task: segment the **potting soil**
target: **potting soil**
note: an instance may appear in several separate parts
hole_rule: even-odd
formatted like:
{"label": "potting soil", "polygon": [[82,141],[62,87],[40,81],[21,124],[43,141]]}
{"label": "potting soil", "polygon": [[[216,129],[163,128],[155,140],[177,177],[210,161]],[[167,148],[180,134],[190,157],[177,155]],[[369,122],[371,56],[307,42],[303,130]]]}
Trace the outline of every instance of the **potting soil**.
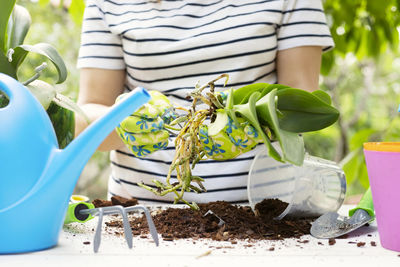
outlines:
{"label": "potting soil", "polygon": [[[171,241],[177,239],[189,238],[194,239],[206,238],[219,241],[250,240],[281,240],[287,238],[297,238],[310,233],[311,223],[312,219],[308,218],[285,218],[281,220],[276,220],[273,218],[282,213],[288,204],[276,199],[266,199],[256,205],[257,217],[253,212],[249,206],[235,205],[222,201],[199,204],[200,210],[196,211],[189,208],[170,207],[166,209],[160,209],[152,212],[154,222],[158,232],[162,236],[165,241]],[[133,234],[143,236],[149,233],[145,215],[137,217],[130,217],[130,223]],[[123,225],[121,219],[113,219],[105,224],[109,227],[122,229]],[[96,207],[112,205],[111,201],[97,200],[93,201]],[[119,202],[126,203],[123,199],[119,198]],[[212,212],[205,216],[208,211]]]}

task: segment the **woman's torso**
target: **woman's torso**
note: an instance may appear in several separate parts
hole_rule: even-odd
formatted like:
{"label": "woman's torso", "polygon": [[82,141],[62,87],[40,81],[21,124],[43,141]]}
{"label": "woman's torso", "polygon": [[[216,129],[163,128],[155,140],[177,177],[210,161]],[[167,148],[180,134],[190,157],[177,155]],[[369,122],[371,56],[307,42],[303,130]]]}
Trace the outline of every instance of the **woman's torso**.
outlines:
{"label": "woman's torso", "polygon": [[[298,34],[298,27],[294,25],[293,30],[285,31],[286,36],[277,36],[283,16],[296,16],[298,21],[305,20],[305,16],[310,12],[322,13],[322,10],[299,10],[285,13],[284,8],[286,1],[256,0],[237,1],[232,0],[176,1],[163,0],[160,2],[154,1],[104,0],[100,8],[109,29],[112,33],[121,37],[121,47],[127,73],[126,80],[126,91],[131,90],[137,86],[141,86],[149,90],[159,90],[169,97],[171,101],[177,105],[190,105],[186,97],[188,92],[193,89],[197,82],[205,83],[226,72],[230,77],[226,89],[231,87],[236,88],[249,84],[258,82],[277,83],[275,62],[279,40],[290,39]],[[135,158],[127,148],[110,152],[112,168],[109,184],[109,193],[130,197],[135,197],[142,201],[173,201],[173,193],[161,198],[139,187],[136,183],[141,182],[153,187],[152,179],[164,181],[174,154],[173,138],[166,150],[156,152],[144,158]],[[205,202],[216,200],[224,200],[232,202],[247,202],[246,183],[250,165],[259,147],[233,160],[221,162],[209,160],[199,162],[192,173],[205,179],[204,184],[208,191],[201,194],[188,192],[184,194],[187,201]],[[217,90],[224,90],[222,81],[217,84]],[[173,175],[172,184],[177,179]]]}

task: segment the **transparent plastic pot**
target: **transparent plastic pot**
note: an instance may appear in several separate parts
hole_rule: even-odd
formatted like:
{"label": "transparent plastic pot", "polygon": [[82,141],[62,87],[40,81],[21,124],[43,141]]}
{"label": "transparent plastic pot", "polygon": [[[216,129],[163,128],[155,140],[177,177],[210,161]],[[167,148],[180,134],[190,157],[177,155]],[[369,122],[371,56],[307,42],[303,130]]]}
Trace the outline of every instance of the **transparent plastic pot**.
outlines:
{"label": "transparent plastic pot", "polygon": [[266,199],[278,199],[289,204],[287,208],[279,215],[275,218],[280,220],[286,216],[291,217],[317,217],[328,212],[337,211],[343,203],[346,191],[346,181],[344,172],[335,162],[312,156],[306,154],[303,166],[296,166],[291,164],[279,162],[268,156],[267,150],[263,148],[256,155],[251,165],[248,180],[248,197],[251,208],[254,210],[256,204]]}

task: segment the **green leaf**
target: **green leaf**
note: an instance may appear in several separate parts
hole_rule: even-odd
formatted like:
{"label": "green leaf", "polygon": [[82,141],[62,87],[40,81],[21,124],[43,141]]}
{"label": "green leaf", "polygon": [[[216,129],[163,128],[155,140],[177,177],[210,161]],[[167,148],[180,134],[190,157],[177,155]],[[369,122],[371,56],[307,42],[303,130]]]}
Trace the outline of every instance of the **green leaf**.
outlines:
{"label": "green leaf", "polygon": [[4,54],[0,53],[0,73],[3,73],[8,75],[14,78],[15,79],[17,79],[16,74],[16,70],[13,65],[9,62],[7,58]]}
{"label": "green leaf", "polygon": [[9,100],[7,95],[0,90],[0,108],[3,108],[9,104]]}
{"label": "green leaf", "polygon": [[240,88],[235,90],[233,95],[234,97],[234,104],[246,104],[249,100],[250,96],[255,92],[260,92],[259,98],[261,98],[276,88],[278,90],[286,88],[290,88],[289,86],[277,84],[259,83],[254,83],[256,84],[251,84]]}
{"label": "green leaf", "polygon": [[292,88],[290,87],[285,85],[277,84],[271,84],[266,88],[264,88],[261,92],[260,98],[259,99],[263,97],[269,93],[273,90],[275,89],[280,90],[287,88]]}
{"label": "green leaf", "polygon": [[228,116],[227,112],[223,109],[218,109],[216,112],[216,118],[214,122],[209,125],[208,130],[208,135],[213,136],[219,133],[228,123]]}
{"label": "green leaf", "polygon": [[328,93],[324,92],[326,91],[319,90],[315,90],[317,91],[313,91],[312,94],[316,96],[322,100],[323,101],[330,105],[331,105],[331,98]]}
{"label": "green leaf", "polygon": [[17,47],[15,46],[22,45],[29,29],[31,24],[31,18],[29,13],[26,8],[23,7],[19,5],[15,5],[11,18],[8,25],[8,36],[7,49]]}
{"label": "green leaf", "polygon": [[283,161],[281,156],[272,145],[271,142],[265,133],[264,130],[259,122],[256,109],[256,102],[261,94],[259,93],[261,92],[253,92],[250,97],[248,103],[234,106],[234,110],[248,120],[251,125],[256,129],[261,136],[267,148],[269,156],[273,158],[278,161]]}
{"label": "green leaf", "polygon": [[6,43],[7,45],[7,28],[8,22],[15,4],[16,0],[2,0],[1,2],[0,15],[0,46],[1,52],[2,50],[4,54],[7,52]]}
{"label": "green leaf", "polygon": [[278,109],[280,113],[279,120],[279,124],[282,129],[287,131],[300,133],[304,132],[320,130],[329,126],[336,122],[339,116],[339,111],[315,95],[301,89],[287,88],[277,91],[278,101]]}
{"label": "green leaf", "polygon": [[14,48],[16,49],[12,49],[13,51],[12,57],[12,61],[10,63],[15,70],[17,71],[19,67],[25,59],[28,53],[29,52],[23,49],[18,46]]}
{"label": "green leaf", "polygon": [[234,103],[234,91],[231,87],[227,98],[226,105],[225,109],[228,115],[233,121],[236,127],[239,127],[239,123],[234,110],[233,111]]}
{"label": "green leaf", "polygon": [[276,110],[276,94],[279,89],[275,89],[260,99],[256,103],[256,110],[258,118],[263,121],[268,123],[263,126],[268,126],[274,133],[280,145],[282,152],[282,160],[299,166],[303,164],[305,151],[304,150],[304,145],[303,138],[299,134],[282,130],[280,127]]}
{"label": "green leaf", "polygon": [[75,132],[75,121],[74,112],[63,108],[59,106],[53,102],[47,110],[49,116],[55,131],[60,149],[64,148],[73,140]]}
{"label": "green leaf", "polygon": [[55,98],[54,96],[53,102],[57,104],[57,105],[75,113],[76,113],[84,119],[89,125],[91,122],[89,118],[79,106],[69,98],[68,97],[58,93],[56,93]]}
{"label": "green leaf", "polygon": [[41,80],[35,80],[26,86],[31,92],[39,101],[44,108],[46,110],[47,110],[57,93],[55,88],[51,85]]}
{"label": "green leaf", "polygon": [[63,60],[55,48],[49,44],[45,43],[39,43],[35,45],[22,45],[18,46],[13,50],[15,50],[12,63],[13,63],[15,69],[17,69],[23,61],[29,52],[37,53],[49,59],[53,64],[56,68],[58,73],[58,79],[57,83],[61,83],[64,82],[67,76],[67,70],[65,64]]}
{"label": "green leaf", "polygon": [[233,96],[234,101],[233,102],[235,105],[240,104],[246,104],[248,101],[250,96],[255,92],[260,92],[264,89],[269,87],[271,85],[267,83],[255,83],[257,84],[252,84],[239,88],[234,91]]}
{"label": "green leaf", "polygon": [[68,11],[71,16],[73,20],[77,25],[81,25],[82,23],[84,10],[85,8],[85,4],[84,0],[72,0]]}
{"label": "green leaf", "polygon": [[355,150],[359,149],[363,147],[363,143],[368,142],[371,136],[372,135],[378,132],[376,129],[375,129],[368,128],[359,130],[351,137],[350,142],[350,150]]}

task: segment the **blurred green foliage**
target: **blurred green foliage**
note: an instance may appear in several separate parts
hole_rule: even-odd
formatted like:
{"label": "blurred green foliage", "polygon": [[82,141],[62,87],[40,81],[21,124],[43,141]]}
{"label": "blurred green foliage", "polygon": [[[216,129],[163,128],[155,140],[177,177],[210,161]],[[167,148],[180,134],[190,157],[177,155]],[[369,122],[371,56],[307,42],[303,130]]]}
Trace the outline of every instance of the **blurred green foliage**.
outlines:
{"label": "blurred green foliage", "polygon": [[383,0],[379,1],[363,0],[342,1],[332,0],[324,0],[324,7],[330,29],[335,42],[335,48],[323,55],[323,63],[321,71],[323,76],[321,88],[330,93],[336,106],[341,112],[341,116],[336,126],[310,135],[306,137],[306,144],[311,154],[314,154],[340,162],[346,174],[349,195],[363,192],[369,185],[367,172],[362,147],[363,143],[369,141],[400,141],[399,135],[400,127],[397,109],[399,102],[400,81],[399,64],[399,48],[400,0]]}
{"label": "blurred green foliage", "polygon": [[[17,0],[17,3],[28,9],[31,15],[33,23],[25,40],[25,44],[33,44],[43,42],[51,44],[58,50],[64,61],[67,67],[68,73],[68,78],[63,84],[57,85],[57,90],[75,99],[77,98],[79,79],[79,74],[76,65],[76,61],[78,54],[80,35],[80,25],[73,22],[65,9],[60,8],[57,6],[47,5],[43,6],[29,0]],[[29,63],[27,65],[37,66],[41,64],[43,59],[33,54],[26,59]],[[55,68],[49,66],[49,71],[46,70],[41,76],[41,80],[47,80],[54,79]],[[27,68],[23,68],[19,74],[22,81],[34,74],[33,69]]]}
{"label": "blurred green foliage", "polygon": [[[353,0],[349,1],[323,0],[325,11],[330,29],[335,42],[335,48],[323,55],[321,87],[332,96],[334,104],[341,112],[341,118],[335,125],[321,131],[304,134],[306,149],[310,154],[337,161],[342,165],[346,173],[348,184],[348,194],[355,194],[363,192],[368,185],[368,179],[362,151],[362,143],[368,141],[400,141],[400,119],[397,113],[397,108],[400,101],[400,65],[399,50],[400,0]],[[77,95],[79,75],[75,65],[79,46],[80,27],[84,8],[84,0],[36,0],[40,3],[33,3],[28,0],[21,0],[16,1],[28,8],[35,22],[30,31],[27,42],[35,43],[41,41],[53,44],[64,58],[69,72],[67,81],[62,85],[64,92],[74,99]],[[94,159],[102,169],[106,167],[107,155],[96,153]]]}
{"label": "blurred green foliage", "polygon": [[[41,42],[52,44],[58,51],[62,57],[67,67],[68,73],[67,79],[64,83],[56,85],[57,91],[75,100],[77,99],[79,84],[79,72],[76,66],[76,62],[78,55],[80,36],[80,24],[82,19],[81,15],[77,15],[80,19],[74,20],[66,8],[59,8],[64,4],[59,2],[43,1],[17,0],[17,3],[28,9],[32,19],[32,24],[25,41],[26,44],[33,44]],[[75,193],[85,194],[93,198],[106,198],[106,183],[104,173],[106,173],[108,162],[108,153],[102,152],[96,152],[89,161],[78,182]],[[56,70],[53,66],[49,65],[39,78],[45,81],[53,82],[56,75]],[[34,54],[29,54],[26,60],[26,65],[37,66],[43,62],[43,58]],[[18,74],[22,81],[34,75],[33,68],[21,68]]]}
{"label": "blurred green foliage", "polygon": [[323,0],[324,7],[331,33],[335,41],[335,49],[331,52],[325,54],[322,71],[323,75],[328,75],[332,67],[336,64],[337,57],[343,57],[350,53],[355,54],[358,60],[362,60],[369,57],[378,58],[389,49],[394,50],[398,50],[399,40],[399,33],[397,29],[400,23],[400,15],[399,11],[400,5],[400,0],[382,0],[378,1],[370,0],[355,0],[349,1]]}

